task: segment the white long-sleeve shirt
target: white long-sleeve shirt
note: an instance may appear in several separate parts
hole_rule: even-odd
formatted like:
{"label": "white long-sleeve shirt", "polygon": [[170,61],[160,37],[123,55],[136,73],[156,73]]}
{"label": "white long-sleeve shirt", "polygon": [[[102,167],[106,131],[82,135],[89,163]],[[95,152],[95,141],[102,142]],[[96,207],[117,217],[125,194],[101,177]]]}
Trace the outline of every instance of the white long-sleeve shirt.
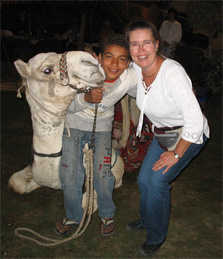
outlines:
{"label": "white long-sleeve shirt", "polygon": [[145,96],[145,89],[142,82],[142,69],[134,63],[133,67],[134,67],[137,73],[138,81],[136,103],[139,108],[150,120],[155,127],[166,127],[183,126],[182,138],[187,141],[198,144],[203,142],[203,133],[209,138],[209,128],[207,120],[201,110],[198,102],[192,90],[192,84],[190,79],[181,65],[177,62],[167,58],[162,64],[160,69],[155,79],[151,85],[150,91]]}
{"label": "white long-sleeve shirt", "polygon": [[161,41],[165,41],[172,45],[175,43],[180,42],[182,37],[182,31],[181,24],[177,21],[171,22],[168,20],[167,20],[163,22],[159,31],[159,36],[160,34]]}
{"label": "white long-sleeve shirt", "polygon": [[[103,93],[103,97],[102,101],[98,105],[98,109],[96,125],[96,131],[112,131],[112,122],[114,118],[114,105],[127,93],[134,97],[136,96],[137,79],[137,75],[134,69],[131,66],[129,69],[125,70],[117,80],[109,87],[108,84],[104,86],[105,90]],[[92,131],[93,124],[95,113],[95,104],[86,102],[84,100],[84,94],[77,94],[69,107],[67,111],[67,119],[69,127],[85,131]]]}

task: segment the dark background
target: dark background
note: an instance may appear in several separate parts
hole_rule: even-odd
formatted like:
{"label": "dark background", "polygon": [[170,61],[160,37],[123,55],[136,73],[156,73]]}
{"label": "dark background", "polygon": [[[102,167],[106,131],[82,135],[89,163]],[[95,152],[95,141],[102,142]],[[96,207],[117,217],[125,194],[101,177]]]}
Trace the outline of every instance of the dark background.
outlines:
{"label": "dark background", "polygon": [[[10,0],[12,1],[3,0],[1,3],[1,29],[11,31],[14,37],[8,37],[2,36],[1,59],[6,59],[8,54],[10,60],[13,61],[20,58],[27,62],[33,56],[39,53],[53,51],[59,53],[71,50],[83,50],[86,44],[91,44],[96,53],[99,51],[98,44],[100,40],[100,33],[103,27],[103,23],[108,19],[111,24],[111,29],[116,33],[123,33],[126,25],[133,20],[145,18],[145,12],[148,20],[155,24],[159,28],[163,20],[166,19],[166,13],[172,1],[79,1],[30,1]],[[178,19],[181,22],[183,30],[183,37],[182,41],[189,40],[187,36],[192,34],[192,30],[185,20],[186,13],[180,13]],[[82,38],[83,43],[80,45],[80,36],[81,26],[84,31],[84,35]],[[25,11],[25,17],[22,23],[20,19],[20,13]],[[64,33],[71,31],[65,38],[63,37]]]}

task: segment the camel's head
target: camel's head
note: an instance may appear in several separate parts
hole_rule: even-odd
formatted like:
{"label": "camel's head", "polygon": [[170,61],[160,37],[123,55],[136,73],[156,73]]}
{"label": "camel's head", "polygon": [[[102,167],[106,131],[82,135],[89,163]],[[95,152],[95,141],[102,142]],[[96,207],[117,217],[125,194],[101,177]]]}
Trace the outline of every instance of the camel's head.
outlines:
{"label": "camel's head", "polygon": [[[71,51],[66,53],[66,56],[52,52],[39,54],[30,59],[28,63],[23,62],[21,59],[14,62],[15,66],[25,82],[25,84],[33,96],[42,101],[53,102],[67,96],[74,96],[78,89],[84,89],[87,87],[91,87],[102,86],[105,78],[104,71],[99,65],[97,60],[93,56],[86,52],[80,51]],[[63,84],[61,78],[64,74],[66,78],[65,78],[68,84]],[[60,61],[65,57],[65,64]]]}

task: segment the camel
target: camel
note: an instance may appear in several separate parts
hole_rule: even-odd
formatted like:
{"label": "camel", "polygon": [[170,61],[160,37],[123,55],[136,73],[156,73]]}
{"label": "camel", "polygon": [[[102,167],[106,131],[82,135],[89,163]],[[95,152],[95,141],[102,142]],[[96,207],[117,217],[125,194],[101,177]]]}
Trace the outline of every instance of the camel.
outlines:
{"label": "camel", "polygon": [[[62,137],[64,126],[66,126],[66,111],[75,96],[78,92],[90,87],[102,86],[105,78],[104,72],[102,68],[98,66],[98,62],[93,56],[86,52],[82,51],[70,51],[63,54],[59,54],[51,52],[38,54],[32,58],[26,63],[21,60],[14,61],[17,70],[22,77],[25,90],[26,98],[31,110],[31,114],[33,131],[33,140],[32,147],[33,163],[22,170],[13,174],[9,180],[9,187],[20,194],[29,193],[42,186],[46,186],[51,188],[58,189],[61,187],[59,176],[59,167],[62,151]],[[122,183],[122,178],[124,171],[124,164],[121,158],[116,156],[113,150],[112,165],[112,171],[117,179],[116,184],[118,188]],[[114,165],[118,163],[118,167]]]}

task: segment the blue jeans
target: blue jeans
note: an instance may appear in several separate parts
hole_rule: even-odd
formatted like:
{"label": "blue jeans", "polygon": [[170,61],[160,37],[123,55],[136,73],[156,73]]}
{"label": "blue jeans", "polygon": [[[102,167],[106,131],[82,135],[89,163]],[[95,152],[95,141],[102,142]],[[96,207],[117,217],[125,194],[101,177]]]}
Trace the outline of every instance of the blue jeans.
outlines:
{"label": "blue jeans", "polygon": [[[63,138],[62,155],[59,172],[61,184],[64,194],[64,201],[66,213],[66,218],[70,219],[79,224],[83,216],[82,201],[82,195],[85,176],[85,170],[83,166],[83,149],[86,142],[90,144],[93,132],[77,130],[70,128],[71,137],[68,137],[66,128],[64,131]],[[113,217],[116,208],[112,199],[115,180],[110,168],[111,154],[111,132],[95,132],[95,142],[94,140],[95,151],[93,159],[94,167],[94,187],[96,190],[98,197],[97,201],[99,210],[99,216],[102,218],[106,217],[111,218]]]}
{"label": "blue jeans", "polygon": [[171,188],[170,183],[179,175],[182,170],[186,167],[193,157],[195,157],[204,146],[207,139],[204,134],[202,144],[191,144],[190,146],[181,159],[164,174],[162,174],[166,167],[156,172],[152,170],[153,164],[159,159],[161,154],[166,151],[162,149],[154,138],[153,139],[142,165],[140,171],[138,178],[138,184],[140,191],[140,212],[142,224],[147,230],[147,235],[146,239],[147,243],[153,245],[158,244],[162,242],[166,239],[168,228],[170,213],[170,192]]}

